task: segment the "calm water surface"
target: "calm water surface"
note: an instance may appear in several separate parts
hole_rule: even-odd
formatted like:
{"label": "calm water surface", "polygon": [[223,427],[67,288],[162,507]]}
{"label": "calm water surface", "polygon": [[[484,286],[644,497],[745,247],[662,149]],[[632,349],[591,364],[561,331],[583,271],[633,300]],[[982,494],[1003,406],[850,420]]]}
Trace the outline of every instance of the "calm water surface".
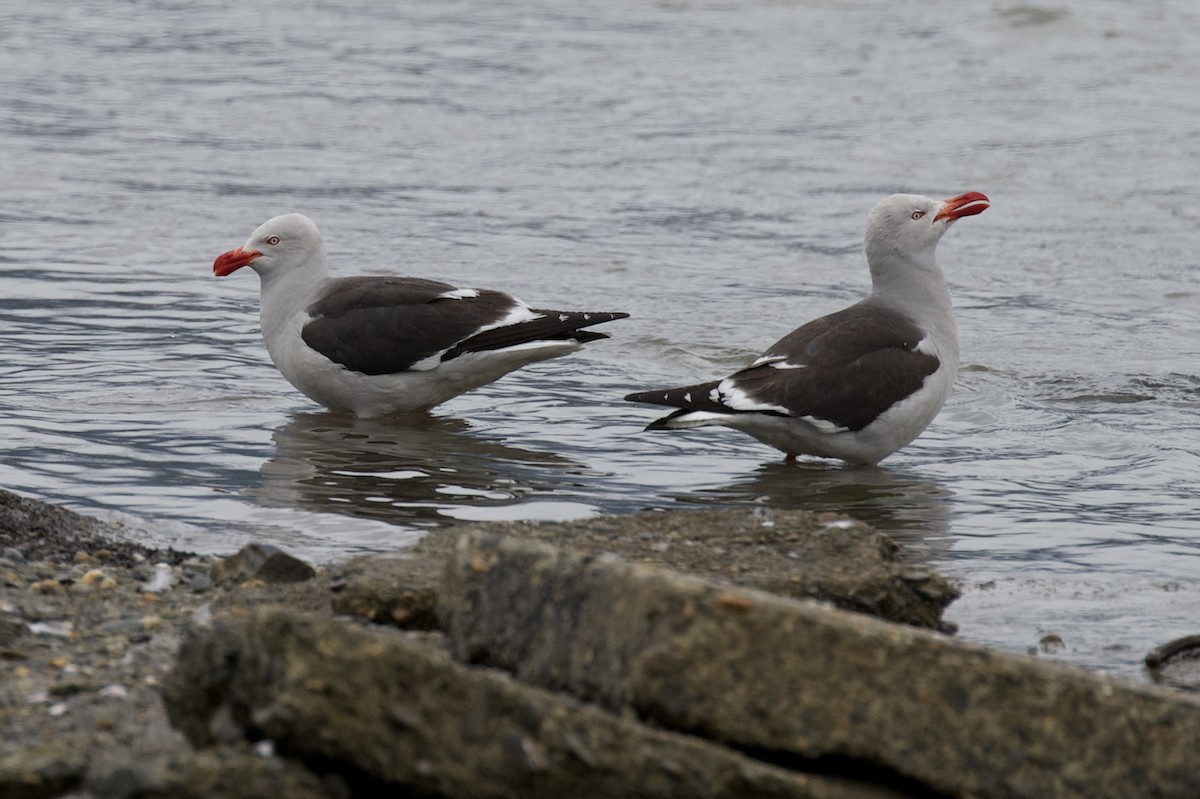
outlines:
{"label": "calm water surface", "polygon": [[[1068,645],[1058,658],[1136,676],[1145,649],[1200,626],[1200,48],[1200,11],[1188,0],[1030,4],[755,2],[269,2],[0,4],[0,485],[124,523],[148,542],[220,552],[257,537],[317,560],[407,545],[432,527],[465,520],[567,519],[653,508],[748,505],[846,510],[893,534],[965,587],[949,614],[965,637],[1023,652],[1053,631]],[[860,243],[866,211],[883,195],[903,190],[943,196],[984,190],[994,207],[957,225],[939,248],[958,306],[965,361],[956,394],[926,435],[875,471],[819,463],[786,468],[775,452],[737,434],[643,435],[654,410],[620,402],[625,391],[722,374],[804,320],[854,301],[868,284]],[[295,209],[317,220],[339,273],[415,274],[507,289],[535,303],[633,313],[582,355],[536,366],[403,425],[326,415],[289,387],[270,365],[257,330],[258,283],[250,273],[214,280],[210,262],[270,216]]]}

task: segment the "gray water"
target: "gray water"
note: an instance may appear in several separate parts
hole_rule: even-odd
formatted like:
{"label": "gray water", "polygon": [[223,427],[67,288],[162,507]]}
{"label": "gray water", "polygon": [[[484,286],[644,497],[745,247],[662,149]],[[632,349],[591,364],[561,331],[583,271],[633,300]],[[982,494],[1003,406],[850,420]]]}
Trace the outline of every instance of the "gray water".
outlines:
{"label": "gray water", "polygon": [[[0,3],[0,486],[126,523],[133,535],[154,544],[221,553],[255,537],[317,560],[407,545],[431,528],[467,520],[571,519],[643,509],[753,505],[847,511],[882,528],[965,587],[949,614],[966,638],[1024,652],[1052,631],[1068,646],[1057,658],[1135,676],[1145,649],[1200,627],[1200,46],[1200,14],[1192,1],[1011,3],[637,2],[231,2],[227,1]],[[803,321],[856,300],[868,285],[860,244],[865,214],[880,197],[899,190],[947,196],[973,189],[989,194],[993,208],[954,226],[939,250],[956,298],[965,359],[956,394],[928,432],[875,471],[817,462],[785,467],[776,452],[737,434],[642,434],[655,409],[620,402],[626,391],[721,375]],[[447,403],[422,422],[365,422],[326,414],[290,388],[271,366],[257,331],[258,281],[248,271],[215,280],[210,263],[268,217],[297,209],[319,222],[337,273],[417,274],[508,290],[536,304],[632,313],[607,327],[615,337]]]}

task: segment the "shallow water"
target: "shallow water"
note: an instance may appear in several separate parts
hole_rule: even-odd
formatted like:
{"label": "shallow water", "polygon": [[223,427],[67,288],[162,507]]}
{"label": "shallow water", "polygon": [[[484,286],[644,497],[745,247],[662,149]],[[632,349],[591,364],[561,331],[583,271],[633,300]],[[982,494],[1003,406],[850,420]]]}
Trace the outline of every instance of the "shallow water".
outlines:
{"label": "shallow water", "polygon": [[[0,8],[0,436],[0,485],[124,522],[150,542],[223,552],[253,536],[318,560],[410,543],[431,527],[464,520],[565,519],[648,508],[745,505],[846,510],[895,535],[966,588],[949,613],[965,637],[1024,652],[1052,631],[1067,644],[1057,658],[1136,676],[1146,649],[1195,629],[1200,611],[1200,268],[1200,173],[1198,12],[1190,2],[1018,4],[615,2],[582,6],[549,2],[257,3],[210,2],[74,3]],[[655,409],[621,403],[625,391],[722,374],[803,321],[855,300],[868,284],[860,244],[866,211],[893,190],[945,195],[984,190],[993,208],[956,225],[938,251],[956,297],[965,360],[956,395],[926,434],[875,471],[780,463],[777,453],[736,434],[642,434]],[[257,331],[257,282],[249,272],[214,280],[210,262],[269,216],[299,209],[321,225],[336,271],[425,275],[506,289],[540,305],[631,312],[585,353],[535,366],[408,423],[355,421],[324,413],[290,389],[270,364]]]}

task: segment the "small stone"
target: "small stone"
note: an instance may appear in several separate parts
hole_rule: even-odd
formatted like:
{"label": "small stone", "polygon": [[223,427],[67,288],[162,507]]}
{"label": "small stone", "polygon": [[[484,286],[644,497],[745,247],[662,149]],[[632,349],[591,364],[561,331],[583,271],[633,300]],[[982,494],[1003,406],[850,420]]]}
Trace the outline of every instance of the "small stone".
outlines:
{"label": "small stone", "polygon": [[25,747],[0,759],[0,773],[4,778],[5,795],[14,797],[55,796],[64,795],[82,781],[86,767],[86,757],[83,751],[57,743],[50,743]]}
{"label": "small stone", "polygon": [[161,628],[163,624],[163,620],[159,615],[150,614],[140,618],[139,625],[141,630],[148,632]]}
{"label": "small stone", "polygon": [[4,559],[13,563],[22,563],[26,561],[26,557],[22,551],[14,547],[8,547],[0,551],[0,557],[3,557]]}
{"label": "small stone", "polygon": [[265,583],[282,583],[301,582],[315,577],[315,571],[312,566],[272,545],[252,543],[225,559],[214,559],[209,569],[209,575],[216,584],[232,582],[243,584],[256,579]]}
{"label": "small stone", "polygon": [[69,679],[65,681],[56,683],[49,688],[48,692],[50,696],[61,698],[69,697],[81,693],[95,690],[95,685],[85,681],[71,680]]}
{"label": "small stone", "polygon": [[1039,640],[1038,649],[1045,654],[1055,654],[1066,649],[1065,643],[1059,635],[1054,633],[1048,633]]}
{"label": "small stone", "polygon": [[26,623],[16,618],[0,617],[0,645],[6,645],[25,633],[28,629]]}
{"label": "small stone", "polygon": [[750,611],[754,606],[751,599],[743,595],[728,591],[721,594],[717,599],[717,603],[720,608],[736,615],[740,615]]}
{"label": "small stone", "polygon": [[65,590],[62,584],[56,579],[42,579],[31,584],[29,588],[32,592],[47,595],[54,595],[65,594]]}
{"label": "small stone", "polygon": [[184,574],[188,574],[203,573],[207,574],[211,566],[210,558],[192,557],[182,562],[179,567]]}
{"label": "small stone", "polygon": [[206,602],[197,608],[192,615],[192,623],[198,626],[211,626],[213,615],[211,602]]}
{"label": "small stone", "polygon": [[95,568],[87,571],[82,577],[80,581],[82,585],[90,587],[99,587],[106,580],[112,581],[103,570]]}
{"label": "small stone", "polygon": [[205,573],[193,573],[188,579],[188,587],[195,593],[204,593],[213,590],[214,586],[213,580]]}
{"label": "small stone", "polygon": [[27,624],[29,631],[37,635],[48,635],[56,637],[67,638],[73,633],[73,626],[72,622],[64,620],[51,620],[49,621],[41,621],[31,622]]}
{"label": "small stone", "polygon": [[77,564],[84,564],[89,565],[99,563],[99,560],[91,554],[81,550],[74,552],[73,562]]}

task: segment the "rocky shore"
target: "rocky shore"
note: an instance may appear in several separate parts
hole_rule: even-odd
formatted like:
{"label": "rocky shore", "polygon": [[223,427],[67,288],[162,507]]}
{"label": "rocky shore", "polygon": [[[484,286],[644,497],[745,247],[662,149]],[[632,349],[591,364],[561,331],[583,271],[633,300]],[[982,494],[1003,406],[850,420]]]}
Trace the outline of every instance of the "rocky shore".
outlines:
{"label": "rocky shore", "polygon": [[145,548],[125,540],[119,527],[0,491],[0,716],[0,797],[158,797],[533,796],[992,797],[1200,796],[1200,704],[1190,696],[967,645],[948,635],[940,613],[957,593],[928,565],[907,561],[888,538],[841,516],[739,511],[656,513],[561,524],[477,525],[432,533],[411,551],[314,568],[270,547],[252,546],[223,559]]}

